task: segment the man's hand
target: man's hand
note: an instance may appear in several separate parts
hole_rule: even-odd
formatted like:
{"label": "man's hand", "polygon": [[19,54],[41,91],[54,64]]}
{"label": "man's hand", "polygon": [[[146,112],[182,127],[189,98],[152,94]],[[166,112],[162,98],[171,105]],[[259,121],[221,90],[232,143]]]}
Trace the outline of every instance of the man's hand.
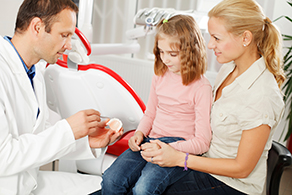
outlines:
{"label": "man's hand", "polygon": [[74,135],[75,139],[76,140],[93,133],[99,128],[100,117],[100,113],[98,111],[91,109],[87,110],[80,111],[75,114],[71,116],[66,119],[69,124],[70,125]]}
{"label": "man's hand", "polygon": [[104,121],[99,122],[98,126],[95,132],[89,135],[88,134],[89,143],[91,148],[100,148],[105,147],[117,140],[123,133],[123,128],[122,128],[117,132],[114,130],[107,128],[106,128],[108,120],[104,120]]}
{"label": "man's hand", "polygon": [[89,142],[91,148],[98,148],[105,147],[109,144],[112,143],[118,139],[123,133],[123,128],[122,128],[117,132],[108,128],[106,128],[106,123],[110,120],[108,119],[103,121],[102,122],[100,118],[100,114],[98,111],[91,109],[87,110],[84,110],[77,113],[71,116],[66,119],[71,127],[73,133],[76,140],[86,136],[88,136]]}

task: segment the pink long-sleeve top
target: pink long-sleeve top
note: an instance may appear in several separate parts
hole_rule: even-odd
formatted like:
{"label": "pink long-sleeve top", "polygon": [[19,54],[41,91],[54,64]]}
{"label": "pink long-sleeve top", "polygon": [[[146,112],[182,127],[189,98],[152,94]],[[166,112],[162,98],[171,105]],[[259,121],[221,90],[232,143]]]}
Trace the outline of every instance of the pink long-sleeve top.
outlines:
{"label": "pink long-sleeve top", "polygon": [[182,137],[187,141],[181,141],[170,143],[172,147],[180,151],[195,154],[201,154],[208,151],[211,138],[210,115],[212,100],[212,88],[207,78],[204,76],[186,86],[182,84],[181,76],[168,71],[162,76],[153,76],[149,97],[145,113],[140,122],[136,131],[141,131],[146,136],[155,138],[171,136],[172,137]]}

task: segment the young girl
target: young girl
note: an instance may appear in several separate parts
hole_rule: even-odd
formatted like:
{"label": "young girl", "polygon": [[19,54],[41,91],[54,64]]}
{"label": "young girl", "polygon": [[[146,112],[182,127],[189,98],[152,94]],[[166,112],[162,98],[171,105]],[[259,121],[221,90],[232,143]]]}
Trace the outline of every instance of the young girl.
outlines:
{"label": "young girl", "polygon": [[149,99],[145,113],[134,135],[129,141],[129,149],[122,154],[103,175],[102,189],[102,193],[106,195],[116,194],[127,194],[131,189],[134,194],[161,194],[167,186],[176,181],[187,173],[182,167],[164,168],[153,164],[154,159],[147,163],[140,155],[140,150],[147,150],[151,148],[141,148],[141,144],[154,139],[158,139],[168,144],[172,147],[180,151],[197,155],[202,154],[208,151],[211,138],[210,121],[209,121],[212,98],[211,85],[204,75],[206,68],[206,54],[205,43],[199,28],[192,16],[178,15],[166,20],[161,21],[157,26],[157,33],[155,37],[155,44],[154,48],[155,60],[154,68],[155,72],[152,82]]}
{"label": "young girl", "polygon": [[164,167],[170,167],[177,166],[184,167],[185,161],[189,168],[193,169],[190,173],[168,188],[165,194],[204,195],[241,195],[246,194],[259,195],[263,192],[266,180],[268,151],[271,147],[273,134],[282,115],[284,105],[281,92],[279,88],[285,79],[283,72],[281,58],[281,34],[263,13],[259,5],[253,0],[223,0],[209,12],[208,30],[211,36],[208,48],[213,49],[217,57],[217,61],[223,64],[217,76],[214,86],[214,101],[211,113],[211,126],[213,135],[210,148],[205,157],[190,155],[186,161],[186,154],[176,150],[158,141],[154,141],[154,145],[159,144],[160,150],[141,152],[144,159],[150,162],[151,158],[158,159],[157,164]]}

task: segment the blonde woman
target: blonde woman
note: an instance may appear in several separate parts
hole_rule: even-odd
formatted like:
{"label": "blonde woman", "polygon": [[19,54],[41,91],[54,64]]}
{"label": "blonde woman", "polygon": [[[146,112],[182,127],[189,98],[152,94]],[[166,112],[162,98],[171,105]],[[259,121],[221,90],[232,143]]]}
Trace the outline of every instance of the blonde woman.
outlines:
{"label": "blonde woman", "polygon": [[282,68],[281,53],[281,35],[269,18],[264,15],[260,6],[253,0],[223,0],[209,12],[208,28],[211,38],[207,48],[214,50],[218,62],[224,64],[219,71],[213,90],[214,99],[211,112],[211,127],[213,134],[209,151],[203,156],[190,155],[186,158],[186,154],[173,148],[166,144],[156,140],[149,144],[159,144],[160,149],[141,152],[143,158],[149,162],[152,161],[162,167],[185,166],[193,171],[168,188],[165,194],[204,195],[221,194],[227,195],[248,194],[257,195],[263,192],[266,179],[266,165],[268,153],[271,146],[273,134],[282,114],[284,106],[281,92],[279,88],[285,79]]}

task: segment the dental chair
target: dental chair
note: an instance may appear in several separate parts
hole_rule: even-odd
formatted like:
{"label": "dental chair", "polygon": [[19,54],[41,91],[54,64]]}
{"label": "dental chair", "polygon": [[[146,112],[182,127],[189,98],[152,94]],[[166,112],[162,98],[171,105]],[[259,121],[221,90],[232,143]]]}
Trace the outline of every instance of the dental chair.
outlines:
{"label": "dental chair", "polygon": [[[47,101],[49,108],[59,114],[62,118],[66,118],[81,110],[88,109],[96,109],[104,116],[117,118],[121,120],[123,124],[124,133],[122,138],[109,147],[106,152],[102,154],[99,158],[90,160],[80,160],[75,162],[76,170],[71,170],[68,172],[78,172],[97,175],[101,176],[105,169],[124,151],[128,148],[128,139],[132,136],[142,117],[146,107],[142,100],[129,84],[125,80],[112,70],[102,65],[92,63],[80,64],[73,62],[71,59],[86,61],[86,56],[81,56],[73,47],[71,52],[70,52],[67,59],[62,60],[58,60],[56,64],[52,65],[47,65],[44,75],[47,93]],[[90,45],[84,37],[82,33],[76,28],[75,32],[86,46],[87,52],[87,56],[90,55]],[[110,159],[105,163],[103,162],[107,159]],[[62,163],[60,158],[59,163]]]}
{"label": "dental chair", "polygon": [[[47,91],[47,102],[50,109],[59,114],[62,118],[66,118],[81,110],[93,108],[97,110],[104,116],[119,118],[123,122],[124,133],[123,138],[107,148],[107,152],[97,159],[77,161],[68,165],[69,162],[61,163],[65,160],[59,160],[59,170],[66,171],[75,172],[76,169],[79,172],[98,175],[102,175],[103,171],[125,150],[128,148],[128,140],[132,135],[144,113],[146,107],[141,99],[127,82],[112,70],[103,65],[91,63],[88,56],[91,54],[91,46],[93,49],[93,55],[105,54],[103,50],[112,50],[119,53],[137,51],[139,48],[136,43],[136,39],[154,33],[155,26],[162,17],[169,18],[176,14],[186,14],[194,16],[195,11],[181,11],[177,12],[172,9],[145,9],[137,14],[134,19],[136,24],[142,25],[142,27],[131,30],[127,34],[128,39],[132,40],[131,49],[126,48],[127,44],[122,44],[122,51],[117,51],[121,45],[113,44],[94,44],[90,45],[88,40],[78,28],[74,30],[79,39],[72,38],[72,50],[64,56],[63,60],[58,60],[56,64],[47,66],[44,74]],[[200,16],[196,19],[202,21],[203,16]],[[110,162],[103,163],[107,158]],[[79,38],[84,45],[82,47]],[[84,50],[84,46],[87,51]]]}

